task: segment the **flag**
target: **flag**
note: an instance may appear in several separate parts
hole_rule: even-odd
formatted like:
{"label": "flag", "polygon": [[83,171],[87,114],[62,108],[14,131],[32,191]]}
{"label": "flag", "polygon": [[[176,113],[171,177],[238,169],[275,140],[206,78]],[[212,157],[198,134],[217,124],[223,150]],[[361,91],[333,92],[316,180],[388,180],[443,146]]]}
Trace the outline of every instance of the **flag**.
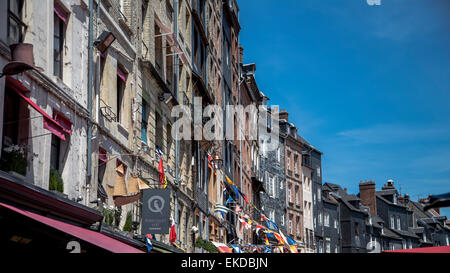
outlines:
{"label": "flag", "polygon": [[268,219],[265,215],[261,213],[261,221],[267,221]]}
{"label": "flag", "polygon": [[270,245],[267,234],[265,234],[265,243],[266,245]]}
{"label": "flag", "polygon": [[245,194],[243,193],[238,189],[239,194],[243,197],[247,204],[249,204],[249,202]]}
{"label": "flag", "polygon": [[235,253],[242,253],[242,251],[239,246],[235,245],[231,245],[231,246]]}
{"label": "flag", "polygon": [[168,184],[167,180],[167,176],[164,176],[164,181],[162,187],[163,185],[163,189],[166,189]]}
{"label": "flag", "polygon": [[164,170],[163,162],[162,158],[160,158],[159,165],[159,173],[160,173],[159,177],[161,185],[162,186],[164,187],[164,177],[165,179]]}
{"label": "flag", "polygon": [[235,185],[230,178],[226,175],[225,176],[226,180],[228,184],[235,186]]}
{"label": "flag", "polygon": [[170,231],[169,238],[170,245],[171,244],[173,245],[175,243],[177,236],[175,229],[175,224],[172,224]]}
{"label": "flag", "polygon": [[234,199],[230,196],[226,202],[226,205],[229,203],[234,201]]}
{"label": "flag", "polygon": [[245,227],[247,230],[251,228],[251,225],[243,219],[241,218],[239,218],[239,220],[243,227]]}
{"label": "flag", "polygon": [[237,186],[233,186],[234,188],[237,200],[235,201],[239,201],[239,188],[238,190]]}
{"label": "flag", "polygon": [[229,213],[230,212],[232,211],[228,208],[219,204],[216,204],[215,210],[213,211],[218,212],[226,214],[225,215]]}
{"label": "flag", "polygon": [[153,239],[153,236],[151,234],[147,234],[146,237],[146,243],[148,251],[149,252],[153,249],[153,245],[152,244],[151,239]]}
{"label": "flag", "polygon": [[163,155],[163,153],[159,146],[157,146],[155,151],[156,155],[160,157],[160,159]]}

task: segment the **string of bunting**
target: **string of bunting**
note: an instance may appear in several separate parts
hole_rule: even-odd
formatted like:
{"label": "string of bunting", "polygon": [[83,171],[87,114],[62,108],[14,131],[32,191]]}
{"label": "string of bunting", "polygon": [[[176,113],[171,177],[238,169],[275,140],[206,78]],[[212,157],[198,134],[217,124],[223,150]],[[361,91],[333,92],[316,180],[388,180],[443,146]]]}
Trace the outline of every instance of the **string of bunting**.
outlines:
{"label": "string of bunting", "polygon": [[[236,215],[239,221],[242,225],[241,232],[244,227],[248,230],[255,226],[256,233],[259,237],[259,231],[263,229],[265,236],[265,243],[268,247],[270,244],[268,239],[269,237],[277,239],[280,244],[285,246],[290,252],[294,253],[298,253],[297,247],[295,241],[287,236],[285,236],[275,223],[275,222],[265,216],[262,211],[257,208],[254,204],[250,204],[248,198],[240,191],[232,180],[225,174],[225,179],[228,184],[234,188],[237,197],[242,196],[246,203],[261,214],[261,218],[260,221],[265,221],[267,225],[267,228],[259,224],[259,222],[251,218],[247,215],[242,216],[242,211],[239,207],[239,200],[234,200],[234,199],[228,190],[225,184],[222,184],[224,191],[229,193],[230,197],[226,202],[225,206],[218,204],[216,206],[215,212],[220,212],[224,218],[226,214],[230,212]],[[234,212],[228,208],[226,206],[229,202],[237,201],[236,206],[236,212]]]}

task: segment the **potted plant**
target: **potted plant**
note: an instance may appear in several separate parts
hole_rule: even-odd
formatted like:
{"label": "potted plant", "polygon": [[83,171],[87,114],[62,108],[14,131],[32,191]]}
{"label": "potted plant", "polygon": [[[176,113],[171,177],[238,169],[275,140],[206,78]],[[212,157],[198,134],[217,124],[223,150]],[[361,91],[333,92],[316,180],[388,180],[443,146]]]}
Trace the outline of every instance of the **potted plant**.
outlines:
{"label": "potted plant", "polygon": [[50,169],[49,186],[49,191],[50,191],[64,198],[67,198],[67,195],[64,194],[64,183],[62,178],[59,172],[56,170],[52,168]]}
{"label": "potted plant", "polygon": [[28,163],[27,164],[26,151],[25,146],[15,145],[11,145],[3,149],[2,156],[0,163],[0,169],[7,172],[11,173],[12,175],[23,179],[26,174],[26,170]]}

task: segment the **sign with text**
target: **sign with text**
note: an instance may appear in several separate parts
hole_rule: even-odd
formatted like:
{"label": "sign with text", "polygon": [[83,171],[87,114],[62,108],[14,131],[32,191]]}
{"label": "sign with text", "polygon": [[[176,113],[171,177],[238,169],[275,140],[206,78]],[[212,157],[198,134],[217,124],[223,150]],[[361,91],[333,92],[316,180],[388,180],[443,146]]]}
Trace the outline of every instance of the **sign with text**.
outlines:
{"label": "sign with text", "polygon": [[143,191],[142,206],[142,235],[151,234],[169,234],[170,224],[170,195],[171,191],[168,189],[148,189]]}

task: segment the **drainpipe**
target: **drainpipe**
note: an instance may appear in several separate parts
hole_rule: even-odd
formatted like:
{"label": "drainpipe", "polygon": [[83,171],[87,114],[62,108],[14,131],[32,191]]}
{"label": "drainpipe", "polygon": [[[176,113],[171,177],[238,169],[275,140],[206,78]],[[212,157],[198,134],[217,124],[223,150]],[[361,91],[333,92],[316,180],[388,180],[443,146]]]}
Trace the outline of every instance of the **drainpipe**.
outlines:
{"label": "drainpipe", "polygon": [[[175,181],[176,189],[178,189],[179,181],[179,141],[177,140],[178,136],[178,130],[176,130],[175,141]],[[174,86],[176,99],[179,103],[179,60],[178,55],[174,55],[175,73]],[[179,3],[178,5],[179,0],[174,0],[174,28],[175,38],[177,42],[179,37],[178,30],[178,23]],[[182,217],[178,217],[178,195],[177,191],[174,192],[175,208],[175,223],[177,227],[181,224],[176,221]],[[167,132],[170,133],[172,132]]]}
{"label": "drainpipe", "polygon": [[93,0],[89,0],[89,42],[88,65],[88,110],[89,114],[88,127],[88,133],[87,146],[88,144],[87,153],[87,182],[86,180],[87,197],[85,200],[86,205],[89,205],[90,201],[89,190],[91,182],[92,172],[91,168],[92,166],[92,129],[93,131],[92,124],[92,106],[93,72],[93,11]]}

